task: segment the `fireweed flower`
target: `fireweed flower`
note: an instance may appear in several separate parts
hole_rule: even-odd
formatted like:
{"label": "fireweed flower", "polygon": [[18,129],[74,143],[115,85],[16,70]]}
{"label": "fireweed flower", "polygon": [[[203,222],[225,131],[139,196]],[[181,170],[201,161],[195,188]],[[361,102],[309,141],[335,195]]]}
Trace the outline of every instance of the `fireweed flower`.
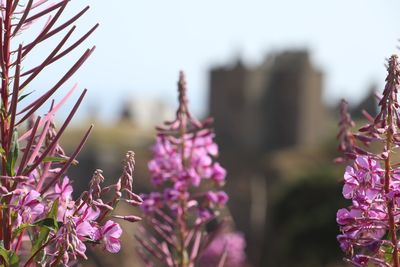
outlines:
{"label": "fireweed flower", "polygon": [[58,196],[60,200],[66,202],[71,199],[72,199],[72,196],[73,188],[68,177],[64,177],[63,180],[56,184],[54,189],[54,193]]}
{"label": "fireweed flower", "polygon": [[119,251],[121,246],[120,244],[120,240],[119,239],[122,233],[122,230],[120,226],[116,223],[110,220],[105,223],[105,225],[101,228],[100,232],[100,236],[104,241],[105,246],[107,250],[113,253],[115,253]]}
{"label": "fireweed flower", "polygon": [[[139,221],[139,217],[132,215],[114,215],[114,209],[121,200],[133,206],[141,205],[142,199],[132,192],[134,163],[134,152],[128,152],[124,161],[122,175],[116,184],[105,185],[101,170],[97,170],[92,177],[89,190],[84,192],[77,200],[73,198],[73,184],[66,174],[71,165],[77,163],[76,158],[91,132],[92,126],[86,132],[71,155],[67,155],[59,143],[60,139],[77,111],[87,91],[83,91],[58,130],[53,121],[55,114],[70,98],[77,89],[75,84],[60,101],[51,100],[55,94],[73,75],[94,51],[94,47],[86,50],[65,72],[48,90],[43,92],[31,86],[31,82],[54,62],[60,61],[88,38],[99,25],[93,26],[88,32],[77,38],[73,35],[76,29],[75,23],[90,7],[85,8],[69,19],[62,15],[70,0],[59,0],[51,4],[46,0],[9,0],[0,2],[0,72],[1,76],[0,87],[0,159],[2,168],[0,168],[0,266],[72,266],[80,260],[86,258],[86,252],[89,246],[99,245],[111,253],[119,252],[120,246],[121,227],[113,220]],[[50,48],[47,57],[36,65],[26,62],[39,47],[44,44],[55,35],[59,35],[58,41]],[[45,22],[43,27],[32,39],[32,34],[25,34],[36,21]],[[41,116],[35,116],[39,111],[44,109],[48,112]]]}
{"label": "fireweed flower", "polygon": [[[141,195],[143,202],[142,209],[145,215],[146,223],[151,227],[142,230],[142,234],[136,236],[140,246],[138,250],[147,266],[156,266],[160,264],[164,266],[195,266],[202,253],[210,243],[215,235],[206,231],[205,227],[207,223],[220,217],[220,211],[225,208],[228,197],[226,193],[219,189],[225,184],[226,172],[216,160],[218,153],[218,148],[214,141],[214,134],[210,128],[211,120],[199,121],[192,116],[188,109],[188,102],[186,94],[186,81],[183,73],[181,71],[178,84],[179,98],[179,104],[175,120],[168,122],[162,127],[157,128],[158,132],[155,143],[152,149],[153,157],[148,164],[152,183],[157,190],[148,194]],[[222,248],[220,259],[225,260],[222,256],[224,250]]]}
{"label": "fireweed flower", "polygon": [[40,193],[34,190],[32,190],[25,194],[21,194],[19,197],[18,203],[15,207],[15,209],[17,216],[16,220],[17,224],[18,225],[22,223],[31,223],[39,216],[44,212],[44,205],[40,202],[42,202],[40,198]]}
{"label": "fireweed flower", "polygon": [[246,256],[244,251],[246,244],[243,235],[238,233],[220,233],[210,244],[207,248],[203,253],[200,259],[201,266],[217,266],[221,259],[221,257],[225,257],[225,266],[234,267],[239,267],[244,265]]}
{"label": "fireweed flower", "polygon": [[[398,230],[400,223],[400,167],[393,156],[400,144],[400,137],[399,132],[400,126],[399,105],[397,99],[400,86],[400,69],[398,57],[394,55],[388,61],[386,84],[379,103],[380,111],[375,119],[367,115],[369,123],[361,128],[358,134],[352,134],[349,129],[353,124],[347,112],[347,107],[342,106],[347,104],[342,101],[341,124],[341,129],[338,137],[340,141],[339,149],[345,153],[345,158],[350,163],[346,168],[344,175],[343,197],[352,201],[348,208],[341,208],[337,213],[336,219],[342,233],[337,236],[341,249],[347,254],[346,261],[356,266],[392,266],[399,267],[399,249]],[[382,150],[378,153],[367,151],[370,143],[375,143],[377,147]]]}

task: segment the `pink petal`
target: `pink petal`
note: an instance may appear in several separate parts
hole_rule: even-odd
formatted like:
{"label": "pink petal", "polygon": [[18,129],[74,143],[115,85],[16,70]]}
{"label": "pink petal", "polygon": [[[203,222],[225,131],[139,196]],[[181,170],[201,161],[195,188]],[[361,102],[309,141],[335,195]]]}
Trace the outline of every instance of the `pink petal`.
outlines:
{"label": "pink petal", "polygon": [[361,167],[365,169],[369,169],[369,165],[368,158],[366,157],[360,156],[356,158],[356,163]]}
{"label": "pink petal", "polygon": [[118,253],[120,251],[121,247],[120,241],[118,239],[110,237],[110,238],[106,244],[106,249],[111,253]]}
{"label": "pink petal", "polygon": [[343,187],[342,193],[345,198],[348,199],[352,198],[354,189],[354,185],[350,184],[345,184]]}
{"label": "pink petal", "polygon": [[88,221],[83,221],[77,225],[76,230],[77,235],[82,237],[87,236],[92,237],[94,234],[95,230]]}

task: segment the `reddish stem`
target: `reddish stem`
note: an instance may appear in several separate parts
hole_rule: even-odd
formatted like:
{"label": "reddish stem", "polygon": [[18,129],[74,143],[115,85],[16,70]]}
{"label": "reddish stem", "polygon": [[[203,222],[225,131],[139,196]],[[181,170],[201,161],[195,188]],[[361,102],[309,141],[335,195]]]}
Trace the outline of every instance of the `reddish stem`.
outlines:
{"label": "reddish stem", "polygon": [[[393,199],[389,201],[388,201],[387,205],[389,220],[389,233],[393,246],[393,251],[392,255],[393,261],[393,267],[399,267],[398,245],[397,236],[397,229],[395,224],[393,208],[394,208],[394,204]],[[388,156],[385,160],[385,183],[384,187],[385,191],[385,194],[388,195],[390,191],[391,171],[390,156],[390,152]],[[388,151],[390,151],[391,147],[391,143],[392,135],[390,132],[387,135],[387,141]]]}
{"label": "reddish stem", "polygon": [[[11,27],[12,10],[13,4],[13,0],[7,0],[5,9],[4,28],[3,27],[4,32],[2,40],[2,57],[1,59],[3,67],[2,70],[2,78],[1,97],[2,101],[1,124],[1,129],[2,145],[7,157],[10,150],[10,136],[12,133],[12,129],[10,129],[9,118],[8,114],[9,106],[9,87],[10,79],[9,75],[10,67],[10,53]],[[11,246],[11,222],[10,209],[6,207],[3,211],[3,229],[2,237],[4,241],[4,245],[5,249],[9,250]],[[7,175],[6,167],[7,161],[3,156],[2,163],[2,174]],[[4,186],[9,190],[10,185],[8,180],[4,181]],[[8,197],[4,200],[8,203]]]}
{"label": "reddish stem", "polygon": [[[389,97],[387,104],[387,115],[386,122],[388,126],[388,130],[386,132],[386,145],[387,157],[384,161],[385,163],[385,182],[384,187],[385,195],[389,195],[390,192],[391,174],[392,169],[390,161],[391,152],[393,144],[393,120],[394,116],[393,112],[395,104],[393,99]],[[397,228],[395,223],[394,212],[394,200],[393,198],[387,201],[387,205],[389,224],[389,233],[393,247],[392,257],[393,259],[393,267],[399,267],[398,247],[397,234]]]}
{"label": "reddish stem", "polygon": [[[179,133],[181,140],[181,159],[183,168],[188,168],[188,162],[185,156],[185,151],[186,147],[185,142],[185,136],[187,132],[187,119],[188,121],[187,110],[186,85],[185,78],[183,73],[181,71],[178,84],[179,96],[179,107],[177,111],[177,118],[180,123]],[[180,236],[179,253],[180,261],[179,263],[181,267],[185,267],[188,266],[187,257],[187,252],[185,246],[185,242],[187,234],[186,215],[186,202],[183,196],[180,201],[181,207],[181,212],[178,216],[179,238]]]}

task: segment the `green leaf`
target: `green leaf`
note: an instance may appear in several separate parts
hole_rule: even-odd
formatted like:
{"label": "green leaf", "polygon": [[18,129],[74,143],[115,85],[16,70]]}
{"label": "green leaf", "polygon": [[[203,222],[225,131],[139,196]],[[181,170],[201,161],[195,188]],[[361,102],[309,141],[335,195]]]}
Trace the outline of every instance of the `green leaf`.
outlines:
{"label": "green leaf", "polygon": [[56,199],[53,204],[48,216],[48,218],[52,218],[53,219],[55,224],[57,224],[57,218],[59,203],[59,199]]}
{"label": "green leaf", "polygon": [[4,260],[6,266],[14,267],[18,267],[19,265],[19,259],[18,255],[17,255],[12,251],[7,250],[2,246],[0,246],[0,255]]}
{"label": "green leaf", "polygon": [[50,229],[46,227],[42,227],[37,238],[35,243],[34,244],[32,248],[32,255],[36,253],[41,247],[46,240],[50,232]]}
{"label": "green leaf", "polygon": [[13,134],[12,139],[11,146],[9,154],[7,158],[7,162],[6,169],[9,176],[14,176],[15,174],[15,165],[18,158],[19,148],[18,137],[18,133],[16,129],[15,128]]}
{"label": "green leaf", "polygon": [[6,265],[9,265],[9,259],[8,253],[7,249],[6,251],[4,247],[0,247],[0,255],[4,260]]}
{"label": "green leaf", "polygon": [[47,218],[43,219],[34,223],[35,226],[44,227],[46,227],[50,229],[51,230],[57,230],[58,226],[57,222],[53,222],[55,221],[51,218]]}
{"label": "green leaf", "polygon": [[46,241],[51,230],[52,231],[56,231],[59,229],[59,225],[57,221],[57,215],[58,211],[59,201],[57,198],[54,202],[50,211],[45,219],[35,223],[35,225],[36,225],[42,228],[41,229],[38,236],[36,241],[33,246],[32,252],[33,254],[32,255],[36,253]]}
{"label": "green leaf", "polygon": [[392,247],[385,244],[384,243],[381,247],[382,251],[383,251],[384,255],[383,255],[386,262],[391,262],[392,260],[393,249]]}
{"label": "green leaf", "polygon": [[9,252],[11,253],[10,255],[9,264],[10,262],[10,267],[18,267],[19,265],[19,256],[13,252]]}
{"label": "green leaf", "polygon": [[68,159],[59,157],[55,157],[47,156],[49,157],[45,157],[43,160],[44,164],[46,162],[64,162],[68,161]]}
{"label": "green leaf", "polygon": [[27,93],[23,95],[18,98],[18,102],[19,102],[34,92],[35,91],[31,91],[33,92]]}
{"label": "green leaf", "polygon": [[35,225],[25,223],[23,224],[22,224],[16,228],[13,232],[13,237],[15,237],[21,233],[21,232],[27,228],[35,226]]}

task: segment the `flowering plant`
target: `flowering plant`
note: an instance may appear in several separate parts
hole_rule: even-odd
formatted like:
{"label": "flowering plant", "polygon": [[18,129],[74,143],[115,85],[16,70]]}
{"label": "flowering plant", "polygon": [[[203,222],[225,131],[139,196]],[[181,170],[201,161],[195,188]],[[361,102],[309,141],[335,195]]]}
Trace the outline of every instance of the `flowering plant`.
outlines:
{"label": "flowering plant", "polygon": [[[341,130],[339,135],[341,151],[345,153],[342,161],[346,160],[351,163],[347,167],[344,176],[343,196],[352,201],[352,205],[347,208],[340,209],[337,213],[337,221],[340,226],[341,234],[337,237],[341,248],[347,255],[346,260],[356,266],[392,266],[399,267],[399,245],[398,236],[400,221],[400,166],[395,154],[400,144],[400,119],[399,106],[397,98],[400,85],[400,68],[398,57],[394,55],[388,61],[386,84],[379,102],[380,110],[377,116],[373,118],[367,114],[368,124],[361,128],[357,134],[352,134],[350,130],[353,124],[347,112],[346,102],[342,102],[342,109]],[[381,150],[377,153],[371,152],[360,146],[370,147],[372,143]]]}
{"label": "flowering plant", "polygon": [[[154,266],[158,264],[165,266],[195,266],[199,260],[201,253],[209,244],[218,231],[208,233],[205,226],[212,221],[219,225],[216,219],[228,200],[227,194],[219,189],[224,185],[226,172],[215,159],[218,154],[218,148],[213,139],[214,135],[209,127],[211,119],[201,122],[195,119],[188,110],[188,102],[186,94],[186,81],[183,73],[181,71],[178,84],[179,98],[179,104],[175,120],[165,123],[165,127],[158,127],[156,142],[153,148],[153,158],[148,165],[151,175],[151,182],[158,190],[142,196],[143,200],[142,208],[144,212],[146,221],[151,227],[147,230],[142,229],[142,234],[136,237],[140,245],[139,252],[147,266]],[[219,266],[223,266],[224,257],[221,257]]]}
{"label": "flowering plant", "polygon": [[[239,233],[233,232],[225,232],[217,235],[203,252],[200,261],[200,266],[221,266],[238,267],[242,266],[245,261],[246,256],[244,251],[246,244],[243,235]],[[226,265],[221,265],[222,263],[221,257],[223,257],[223,263]]]}
{"label": "flowering plant", "polygon": [[[88,6],[68,20],[57,25],[70,0],[61,0],[57,3],[49,5],[47,0],[3,0],[0,4],[0,70],[2,79],[0,93],[1,102],[0,117],[0,235],[0,265],[5,266],[69,266],[75,263],[78,258],[86,258],[85,252],[88,245],[101,245],[107,250],[114,253],[120,250],[121,227],[109,217],[135,221],[140,219],[135,216],[124,216],[112,215],[112,211],[121,199],[133,205],[138,205],[143,201],[132,192],[132,175],[134,167],[133,151],[128,153],[125,160],[123,173],[117,184],[103,187],[104,178],[100,169],[95,172],[91,181],[89,190],[85,192],[75,201],[72,196],[73,188],[70,180],[65,174],[78,155],[88,137],[92,127],[88,129],[72,155],[67,156],[58,142],[76,112],[86,93],[85,89],[58,131],[53,122],[54,115],[78,87],[73,87],[61,101],[57,103],[53,100],[49,105],[48,112],[44,116],[35,118],[35,114],[79,68],[93,52],[95,47],[88,49],[50,89],[35,99],[30,96],[30,83],[47,67],[63,58],[81,44],[99,26],[96,25],[80,38],[66,46],[76,28],[71,25],[87,11]],[[26,61],[37,47],[48,39],[62,32],[65,34],[55,47],[43,61],[32,68],[24,69]],[[25,37],[24,33],[36,22],[45,17],[49,17],[43,28],[32,41],[24,44],[17,41]],[[111,201],[107,202],[102,200],[107,192],[113,193]]]}

